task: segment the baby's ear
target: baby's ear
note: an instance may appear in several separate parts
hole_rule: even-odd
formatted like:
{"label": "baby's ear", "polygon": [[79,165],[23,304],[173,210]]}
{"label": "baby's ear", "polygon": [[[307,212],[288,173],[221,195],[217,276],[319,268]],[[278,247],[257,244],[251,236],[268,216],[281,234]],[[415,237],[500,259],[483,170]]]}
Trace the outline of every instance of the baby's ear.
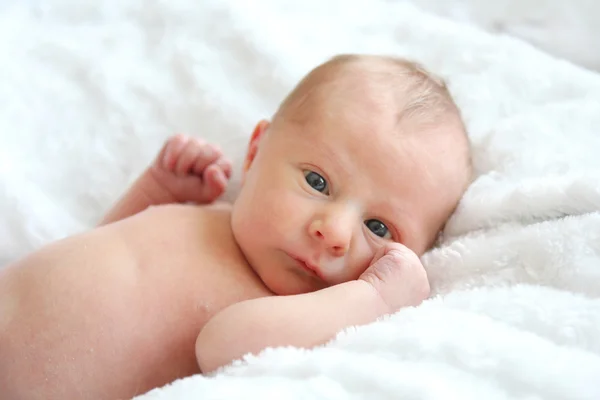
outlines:
{"label": "baby's ear", "polygon": [[259,144],[265,133],[270,125],[269,121],[265,120],[261,120],[256,126],[252,134],[248,147],[244,164],[243,169],[244,175],[250,167],[255,157],[258,150]]}

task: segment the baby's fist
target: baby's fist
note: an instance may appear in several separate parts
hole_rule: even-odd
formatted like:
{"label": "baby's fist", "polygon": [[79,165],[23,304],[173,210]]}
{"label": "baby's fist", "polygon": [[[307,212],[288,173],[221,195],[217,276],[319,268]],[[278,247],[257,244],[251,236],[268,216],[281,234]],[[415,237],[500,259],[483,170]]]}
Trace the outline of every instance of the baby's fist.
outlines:
{"label": "baby's fist", "polygon": [[201,204],[209,204],[224,192],[231,174],[231,162],[224,157],[218,148],[200,139],[183,135],[177,135],[168,139],[161,150],[150,170],[154,178],[162,188],[168,192],[178,202],[195,202]]}
{"label": "baby's fist", "polygon": [[429,296],[430,288],[426,272],[417,255],[405,246],[397,243],[391,243],[381,248],[376,254],[367,270],[359,278],[371,284],[378,292],[392,313],[403,307],[418,305]]}

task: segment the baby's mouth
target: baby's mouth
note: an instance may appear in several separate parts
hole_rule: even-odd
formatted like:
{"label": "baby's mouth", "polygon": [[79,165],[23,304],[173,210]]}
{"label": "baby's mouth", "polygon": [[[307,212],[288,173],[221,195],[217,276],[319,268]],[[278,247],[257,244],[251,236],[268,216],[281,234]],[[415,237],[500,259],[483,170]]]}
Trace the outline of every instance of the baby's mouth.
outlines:
{"label": "baby's mouth", "polygon": [[319,279],[324,281],[318,266],[311,263],[300,257],[287,253],[288,256],[294,261],[296,265],[308,275]]}

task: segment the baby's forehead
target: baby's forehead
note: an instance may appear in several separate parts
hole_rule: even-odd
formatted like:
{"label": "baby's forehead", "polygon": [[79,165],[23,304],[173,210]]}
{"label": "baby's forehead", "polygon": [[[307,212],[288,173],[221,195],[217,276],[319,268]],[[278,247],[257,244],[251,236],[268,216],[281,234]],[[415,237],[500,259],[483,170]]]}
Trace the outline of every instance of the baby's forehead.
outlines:
{"label": "baby's forehead", "polygon": [[399,169],[409,161],[419,158],[419,154],[410,154],[416,152],[415,146],[421,145],[413,142],[384,124],[372,122],[365,120],[360,123],[350,123],[332,120],[328,123],[316,122],[307,126],[299,136],[307,150],[309,155],[314,156],[323,167],[334,169],[335,174],[350,182],[358,182],[364,185],[381,187],[380,183],[390,186],[388,182],[393,178],[401,178]]}
{"label": "baby's forehead", "polygon": [[315,119],[339,119],[365,120],[372,123],[374,119],[392,124],[399,124],[406,120],[417,120],[428,123],[438,123],[449,114],[459,115],[460,113],[443,81],[424,69],[420,64],[406,60],[392,57],[362,56],[344,56],[335,58],[311,71],[297,86],[282,104],[276,116],[284,113],[287,118],[301,123]]}
{"label": "baby's forehead", "polygon": [[401,124],[396,124],[389,119],[365,116],[361,116],[354,118],[332,119],[309,124],[304,134],[307,148],[319,155],[321,162],[330,164],[339,171],[339,175],[347,175],[350,180],[360,182],[364,185],[390,195],[406,190],[404,183],[415,180],[429,193],[438,190],[440,185],[454,186],[453,180],[468,173],[469,165],[468,147],[460,124],[450,121],[446,124],[430,126],[405,121]]}

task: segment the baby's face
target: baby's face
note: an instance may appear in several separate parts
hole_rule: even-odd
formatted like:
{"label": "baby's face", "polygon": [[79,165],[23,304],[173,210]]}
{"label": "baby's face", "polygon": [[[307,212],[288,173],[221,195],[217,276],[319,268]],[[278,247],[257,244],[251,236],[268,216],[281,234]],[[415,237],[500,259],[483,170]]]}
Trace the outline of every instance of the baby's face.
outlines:
{"label": "baby's face", "polygon": [[358,278],[367,268],[378,249],[389,241],[400,242],[420,255],[429,247],[447,216],[456,203],[456,195],[450,196],[431,161],[441,155],[440,145],[426,144],[419,134],[407,135],[398,134],[391,125],[363,116],[346,113],[336,118],[316,118],[301,126],[295,123],[277,122],[272,126],[259,126],[257,134],[258,151],[252,161],[239,196],[233,208],[232,227],[235,238],[251,265],[264,282],[274,293],[282,295],[305,293]]}

